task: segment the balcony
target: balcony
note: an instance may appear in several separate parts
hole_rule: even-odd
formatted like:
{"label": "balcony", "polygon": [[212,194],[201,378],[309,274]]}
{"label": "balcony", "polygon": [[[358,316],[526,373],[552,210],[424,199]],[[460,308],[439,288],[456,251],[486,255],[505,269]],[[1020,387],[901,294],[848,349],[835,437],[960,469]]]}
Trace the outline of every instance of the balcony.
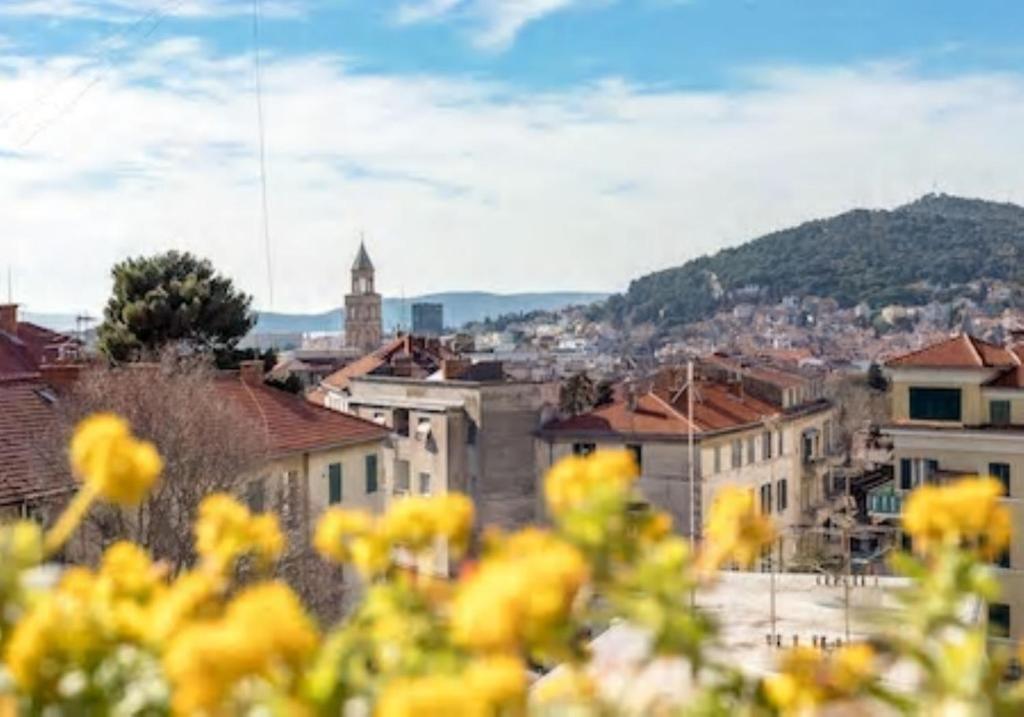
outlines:
{"label": "balcony", "polygon": [[885,487],[871,492],[867,495],[867,511],[870,516],[882,518],[896,517],[901,516],[905,494],[897,492],[892,487]]}

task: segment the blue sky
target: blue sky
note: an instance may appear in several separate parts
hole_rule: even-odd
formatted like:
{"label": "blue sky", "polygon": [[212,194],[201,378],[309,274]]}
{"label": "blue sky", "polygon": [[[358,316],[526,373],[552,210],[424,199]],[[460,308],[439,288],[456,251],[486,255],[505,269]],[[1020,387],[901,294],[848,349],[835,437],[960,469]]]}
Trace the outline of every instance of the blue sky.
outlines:
{"label": "blue sky", "polygon": [[[274,308],[312,311],[340,304],[346,263],[360,231],[366,231],[387,294],[473,288],[495,290],[622,289],[633,277],[792,223],[857,206],[893,206],[932,189],[1022,201],[1019,126],[1024,114],[1024,3],[1007,0],[384,0],[261,0]],[[270,295],[260,236],[250,0],[4,0],[0,5],[0,200],[12,208],[5,237],[22,301],[39,310],[91,308],[103,301],[110,263],[125,255],[177,246],[209,255],[267,306]]]}

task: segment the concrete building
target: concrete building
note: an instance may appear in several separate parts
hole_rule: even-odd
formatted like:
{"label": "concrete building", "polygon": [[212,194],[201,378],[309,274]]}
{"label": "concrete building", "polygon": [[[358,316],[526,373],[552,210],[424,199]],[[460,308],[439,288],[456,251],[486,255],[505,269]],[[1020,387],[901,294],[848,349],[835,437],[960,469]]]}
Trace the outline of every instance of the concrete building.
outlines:
{"label": "concrete building", "polygon": [[351,413],[388,429],[391,435],[383,450],[382,485],[386,497],[459,491],[473,498],[481,525],[519,526],[535,519],[534,433],[557,402],[557,386],[509,380],[500,364],[449,359],[433,374],[426,378],[368,373],[348,377],[343,387],[324,384],[325,404],[335,410]]}
{"label": "concrete building", "polygon": [[[757,493],[763,511],[773,516],[784,531],[819,525],[828,496],[827,476],[835,413],[829,401],[814,397],[798,377],[736,366],[732,379],[712,378],[716,367],[700,363],[693,389],[693,422],[688,419],[689,388],[680,370],[660,371],[649,388],[626,388],[610,403],[584,414],[548,423],[538,434],[537,455],[539,477],[564,455],[589,453],[600,448],[627,448],[635,453],[641,472],[639,487],[649,501],[672,514],[677,532],[690,535],[689,439],[692,431],[694,446],[694,516],[697,536],[703,523],[703,512],[724,485],[739,485]],[[756,392],[762,382],[773,389]],[[789,551],[795,549],[796,540],[786,542]],[[777,402],[769,399],[772,394],[782,397]]]}
{"label": "concrete building", "polygon": [[439,303],[420,302],[412,304],[412,334],[430,337],[440,337],[444,331],[443,304]]}
{"label": "concrete building", "polygon": [[1013,524],[1018,529],[1008,553],[999,559],[995,567],[1004,592],[1000,602],[989,605],[989,624],[992,637],[1019,640],[1024,634],[1024,531],[1019,529],[1024,523],[1024,432],[1024,346],[1001,347],[964,334],[960,334],[888,361],[886,369],[891,379],[891,423],[882,429],[893,441],[893,481],[874,490],[868,499],[869,513],[878,522],[897,526],[907,492],[922,484],[947,482],[965,475],[992,475],[1003,482]]}
{"label": "concrete building", "polygon": [[375,270],[362,241],[351,271],[351,293],[345,296],[345,334],[346,346],[360,351],[364,353],[374,351],[380,347],[382,339],[382,298],[375,290]]}

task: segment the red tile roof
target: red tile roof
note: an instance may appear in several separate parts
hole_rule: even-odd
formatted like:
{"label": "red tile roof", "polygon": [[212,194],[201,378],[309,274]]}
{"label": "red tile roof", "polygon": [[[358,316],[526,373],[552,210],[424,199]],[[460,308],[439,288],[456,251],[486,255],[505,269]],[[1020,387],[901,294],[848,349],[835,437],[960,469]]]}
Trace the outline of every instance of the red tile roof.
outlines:
{"label": "red tile roof", "polygon": [[887,366],[901,368],[905,367],[916,368],[1007,368],[1020,365],[1021,360],[1015,353],[1005,348],[965,334],[958,334],[947,339],[892,359],[887,362]]}
{"label": "red tile roof", "polygon": [[[577,435],[596,434],[620,434],[628,436],[686,437],[689,432],[687,390],[671,392],[657,389],[638,396],[635,409],[630,409],[626,400],[618,398],[611,403],[581,415],[550,423],[541,432],[564,433]],[[694,431],[697,435],[733,429],[761,422],[766,419],[781,414],[781,409],[751,396],[738,394],[736,387],[716,382],[700,381],[696,386],[694,397]]]}
{"label": "red tile roof", "polygon": [[10,505],[33,499],[72,491],[74,486],[69,472],[62,458],[52,466],[43,460],[44,452],[40,443],[56,420],[52,394],[44,383],[34,379],[21,380],[0,380],[0,505]]}
{"label": "red tile roof", "polygon": [[354,416],[329,410],[315,405],[299,396],[266,386],[250,384],[242,380],[237,373],[226,373],[216,379],[215,388],[226,399],[236,402],[246,414],[264,426],[272,453],[277,456],[326,449],[339,446],[383,440],[389,431],[379,425]]}
{"label": "red tile roof", "polygon": [[328,387],[340,390],[346,389],[353,378],[370,375],[389,365],[399,354],[407,354],[412,358],[413,368],[419,372],[418,377],[423,377],[439,369],[443,360],[456,356],[440,346],[428,346],[428,340],[416,336],[406,335],[397,338],[373,352],[360,358],[326,377],[323,381]]}
{"label": "red tile roof", "polygon": [[58,360],[59,356],[59,347],[77,342],[72,338],[28,322],[18,322],[16,335],[0,330],[0,379],[15,379],[32,377],[38,373],[40,364],[48,360]]}

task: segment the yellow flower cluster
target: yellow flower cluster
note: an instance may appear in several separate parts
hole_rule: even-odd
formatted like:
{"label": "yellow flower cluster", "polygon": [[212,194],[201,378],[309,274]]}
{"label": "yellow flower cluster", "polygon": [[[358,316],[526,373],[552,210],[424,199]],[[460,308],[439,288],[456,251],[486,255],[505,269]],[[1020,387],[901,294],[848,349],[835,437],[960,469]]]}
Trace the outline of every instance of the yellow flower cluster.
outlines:
{"label": "yellow flower cluster", "polygon": [[482,658],[472,663],[462,675],[434,675],[399,679],[389,684],[381,697],[375,713],[375,717],[438,717],[445,714],[454,717],[493,717],[497,715],[515,717],[524,713],[527,682],[525,665],[516,657],[502,655]]}
{"label": "yellow flower cluster", "polygon": [[826,702],[839,700],[856,695],[875,678],[876,660],[874,648],[864,643],[856,643],[842,648],[829,659],[821,650],[809,647],[797,647],[787,652],[782,659],[779,673],[765,678],[763,688],[768,701],[784,715],[812,715],[818,706]]}
{"label": "yellow flower cluster", "polygon": [[126,421],[112,414],[98,414],[86,419],[77,427],[70,446],[70,458],[73,471],[103,498],[118,505],[129,506],[139,503],[153,486],[162,470],[163,463],[154,445],[147,441],[138,440],[132,434]]}
{"label": "yellow flower cluster", "polygon": [[770,545],[776,536],[775,526],[769,517],[761,514],[751,491],[736,486],[727,486],[719,491],[714,500],[706,527],[706,544],[700,561],[704,570],[715,570],[731,562],[747,568],[758,558],[765,546]]}
{"label": "yellow flower cluster", "polygon": [[229,603],[223,615],[219,618],[192,622],[172,638],[163,656],[164,671],[175,689],[173,704],[175,713],[180,715],[215,714],[230,696],[233,688],[247,679],[259,679],[288,691],[293,689],[305,663],[315,651],[318,639],[312,623],[294,593],[283,583],[269,582],[245,589]]}
{"label": "yellow flower cluster", "polygon": [[417,553],[433,548],[438,541],[445,541],[451,554],[456,557],[465,552],[472,529],[474,511],[471,499],[461,494],[446,494],[432,497],[418,496],[404,498],[398,501],[379,519],[364,511],[333,508],[327,511],[318,523],[314,539],[315,548],[325,557],[337,563],[352,562],[366,578],[378,576],[385,572],[391,563],[393,548],[404,548]]}
{"label": "yellow flower cluster", "polygon": [[913,537],[915,549],[927,553],[941,547],[967,547],[990,559],[996,557],[1008,546],[1012,530],[1010,512],[1000,501],[1004,491],[1000,481],[990,478],[965,478],[945,486],[923,485],[912,492],[906,504],[903,516],[903,528]]}
{"label": "yellow flower cluster", "polygon": [[150,602],[160,591],[160,571],[143,551],[133,544],[121,542],[113,545],[106,552],[97,572],[76,566],[65,572],[55,590],[39,599],[18,623],[6,647],[4,658],[14,680],[24,690],[53,691],[63,673],[70,668],[93,665],[113,643],[137,643],[144,639],[148,628],[148,609]]}
{"label": "yellow flower cluster", "polygon": [[537,529],[528,529],[504,539],[483,561],[479,567],[457,586],[451,617],[453,637],[456,643],[477,650],[506,651],[538,644],[558,626],[565,623],[577,594],[588,578],[588,566],[582,554],[570,544],[547,532]]}
{"label": "yellow flower cluster", "polygon": [[225,566],[244,555],[252,555],[263,565],[268,565],[280,558],[285,546],[285,539],[281,532],[276,516],[271,514],[253,514],[243,505],[227,494],[220,493],[207,496],[200,505],[195,530],[196,549],[201,557],[215,567]]}
{"label": "yellow flower cluster", "polygon": [[563,459],[551,468],[545,480],[545,496],[548,508],[554,516],[560,516],[609,497],[625,497],[638,477],[639,470],[632,452],[621,450],[600,450],[587,457],[571,456]]}

